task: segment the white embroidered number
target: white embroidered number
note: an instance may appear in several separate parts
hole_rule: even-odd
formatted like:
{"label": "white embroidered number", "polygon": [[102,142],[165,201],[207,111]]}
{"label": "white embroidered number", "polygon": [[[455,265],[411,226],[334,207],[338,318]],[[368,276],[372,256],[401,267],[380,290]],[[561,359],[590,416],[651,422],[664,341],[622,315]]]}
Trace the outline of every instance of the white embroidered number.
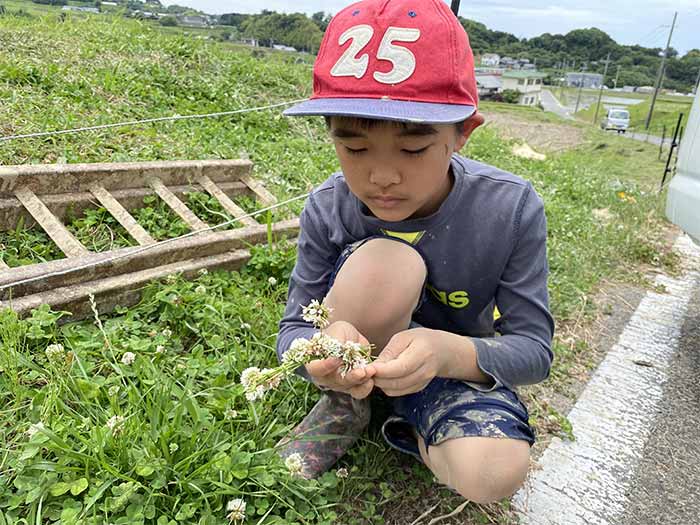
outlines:
{"label": "white embroidered number", "polygon": [[353,76],[359,79],[366,73],[369,61],[369,56],[365,54],[358,58],[356,55],[368,44],[372,37],[374,32],[373,28],[368,25],[358,25],[347,30],[340,36],[339,43],[341,46],[351,38],[353,41],[331,70],[331,76]]}
{"label": "white embroidered number", "polygon": [[[416,57],[410,50],[400,46],[394,45],[394,41],[405,42],[416,42],[420,36],[420,30],[415,28],[409,28],[389,27],[383,37],[377,52],[377,59],[390,61],[394,67],[388,72],[374,72],[373,77],[379,82],[386,84],[397,84],[411,77],[416,67]],[[374,33],[373,27],[367,25],[358,25],[347,30],[339,37],[339,46],[344,44],[351,38],[352,43],[332,68],[330,74],[337,77],[342,76],[353,76],[359,79],[365,75],[369,62],[369,57],[366,53],[358,58],[357,54],[370,42]]]}
{"label": "white embroidered number", "polygon": [[393,41],[408,42],[416,42],[420,36],[420,29],[410,28],[389,27],[384,36],[377,52],[377,58],[381,60],[387,60],[393,63],[393,69],[387,73],[375,72],[373,76],[379,82],[387,84],[397,84],[409,78],[415,70],[416,66],[416,60],[414,54],[408,49],[399,46],[393,45]]}

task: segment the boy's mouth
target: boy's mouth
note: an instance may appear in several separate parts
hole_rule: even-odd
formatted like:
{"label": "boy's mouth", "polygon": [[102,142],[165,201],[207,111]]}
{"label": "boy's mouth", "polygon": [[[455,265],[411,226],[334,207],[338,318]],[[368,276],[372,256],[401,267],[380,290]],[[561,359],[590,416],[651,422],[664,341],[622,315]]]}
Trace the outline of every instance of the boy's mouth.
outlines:
{"label": "boy's mouth", "polygon": [[377,195],[369,198],[377,207],[384,208],[393,208],[399,205],[406,199],[390,196]]}

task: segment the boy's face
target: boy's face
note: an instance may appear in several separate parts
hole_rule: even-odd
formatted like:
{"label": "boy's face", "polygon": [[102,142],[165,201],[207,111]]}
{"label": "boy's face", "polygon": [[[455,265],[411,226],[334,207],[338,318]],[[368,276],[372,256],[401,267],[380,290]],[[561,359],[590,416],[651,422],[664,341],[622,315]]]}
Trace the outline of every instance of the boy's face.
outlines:
{"label": "boy's face", "polygon": [[390,122],[379,122],[368,130],[356,120],[333,117],[330,121],[330,132],[341,167],[350,190],[363,202],[376,217],[386,221],[396,221],[427,216],[436,211],[450,192],[452,181],[449,170],[451,155],[463,147],[471,132],[470,125],[465,126],[466,131],[459,135],[454,124],[427,125],[421,124],[396,125]]}

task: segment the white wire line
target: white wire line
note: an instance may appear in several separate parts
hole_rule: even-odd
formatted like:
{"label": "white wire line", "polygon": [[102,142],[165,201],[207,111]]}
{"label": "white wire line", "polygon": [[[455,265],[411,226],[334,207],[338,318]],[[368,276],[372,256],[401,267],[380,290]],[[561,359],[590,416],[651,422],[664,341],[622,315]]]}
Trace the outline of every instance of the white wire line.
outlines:
{"label": "white wire line", "polygon": [[308,192],[284,201],[216,225],[211,227],[195,230],[186,234],[153,244],[144,246],[128,252],[97,261],[93,261],[80,266],[54,272],[14,282],[0,286],[0,291],[10,288],[49,278],[63,275],[113,262],[117,260],[135,255],[165,244],[217,229],[245,218],[254,216],[286,205],[298,200],[304,199],[308,196]]}
{"label": "white wire line", "polygon": [[15,135],[0,137],[0,142],[18,139],[23,139],[89,131],[118,127],[165,121],[170,121],[217,117],[270,109],[302,102],[308,99],[298,99],[300,100],[289,101],[269,105],[215,113],[206,114],[184,115],[174,115],[170,117],[162,117],[102,125],[98,125],[80,128]]}

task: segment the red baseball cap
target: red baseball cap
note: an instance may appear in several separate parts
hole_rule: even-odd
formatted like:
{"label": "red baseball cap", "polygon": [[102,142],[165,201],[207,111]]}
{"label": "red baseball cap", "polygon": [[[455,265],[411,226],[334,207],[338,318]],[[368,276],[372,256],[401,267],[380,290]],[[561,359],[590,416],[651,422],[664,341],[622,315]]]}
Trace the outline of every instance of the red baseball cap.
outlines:
{"label": "red baseball cap", "polygon": [[443,0],[364,0],[348,6],[333,17],[324,35],[314,67],[313,78],[313,94],[311,98],[284,111],[289,116],[325,115],[351,116],[378,119],[427,123],[453,123],[468,119],[476,110],[478,100],[473,54],[465,30]]}

